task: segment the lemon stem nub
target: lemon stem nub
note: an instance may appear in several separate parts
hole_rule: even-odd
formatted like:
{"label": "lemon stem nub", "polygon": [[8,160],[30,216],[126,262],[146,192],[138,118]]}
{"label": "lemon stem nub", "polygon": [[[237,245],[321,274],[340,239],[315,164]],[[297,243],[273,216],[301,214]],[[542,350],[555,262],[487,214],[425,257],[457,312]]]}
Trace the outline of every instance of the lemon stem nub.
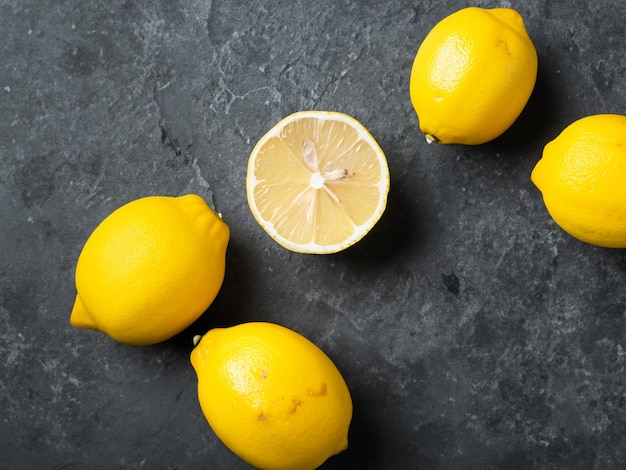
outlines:
{"label": "lemon stem nub", "polygon": [[425,138],[428,144],[437,143],[439,143],[439,141],[436,137],[431,134],[427,133],[425,133]]}
{"label": "lemon stem nub", "polygon": [[202,337],[201,335],[194,335],[193,339],[192,339],[194,347],[195,346],[197,346],[200,341]]}
{"label": "lemon stem nub", "polygon": [[72,327],[86,329],[96,329],[96,326],[83,303],[80,297],[77,294],[75,301],[70,317],[70,324]]}

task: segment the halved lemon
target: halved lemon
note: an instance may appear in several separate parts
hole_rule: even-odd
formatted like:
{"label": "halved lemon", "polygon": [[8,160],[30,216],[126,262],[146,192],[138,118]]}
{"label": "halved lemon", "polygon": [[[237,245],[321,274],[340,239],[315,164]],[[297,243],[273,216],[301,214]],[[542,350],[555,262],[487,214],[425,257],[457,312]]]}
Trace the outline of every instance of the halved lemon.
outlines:
{"label": "halved lemon", "polygon": [[360,240],[372,229],[385,210],[390,182],[386,157],[377,142],[363,125],[352,117],[342,113],[319,111],[302,111],[288,116],[276,124],[256,145],[250,155],[247,177],[247,197],[252,214],[265,231],[279,244],[292,251],[304,253],[327,254],[343,250]]}

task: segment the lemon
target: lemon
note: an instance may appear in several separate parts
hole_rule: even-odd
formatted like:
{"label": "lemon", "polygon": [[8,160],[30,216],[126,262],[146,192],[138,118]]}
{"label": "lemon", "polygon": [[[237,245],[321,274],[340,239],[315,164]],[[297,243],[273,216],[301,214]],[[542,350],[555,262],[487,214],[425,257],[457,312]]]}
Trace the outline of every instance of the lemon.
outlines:
{"label": "lemon", "polygon": [[353,118],[343,113],[316,111],[303,111],[284,118],[262,137],[251,152],[246,182],[248,203],[254,217],[267,233],[282,246],[295,252],[324,254],[338,252],[356,243],[372,229],[385,210],[389,188],[389,172],[386,157],[376,141],[363,125]]}
{"label": "lemon", "polygon": [[165,340],[180,332],[197,319],[214,300],[222,284],[225,272],[225,254],[229,236],[229,227],[209,207],[200,196],[190,194],[179,197],[151,196],[133,201],[117,209],[101,222],[85,243],[76,265],[76,281],[77,295],[70,318],[70,324],[75,327],[97,330],[120,342],[137,345],[154,344]]}
{"label": "lemon", "polygon": [[352,402],[348,388],[340,373],[329,357],[311,341],[290,329],[272,323],[250,322],[227,328],[214,328],[203,336],[191,355],[191,363],[198,376],[198,395],[201,408],[210,426],[223,443],[237,455],[254,467],[269,470],[310,470],[318,467],[330,457],[346,449],[348,444],[347,435],[352,416]]}
{"label": "lemon", "polygon": [[560,227],[573,236],[585,242],[603,247],[626,248],[626,116],[611,114],[602,114],[584,117],[570,124],[552,141],[545,145],[542,156],[531,173],[531,179],[541,192],[548,212]]}
{"label": "lemon", "polygon": [[428,33],[418,50],[413,63],[410,80],[410,97],[418,118],[420,127],[428,142],[467,144],[473,145],[487,142],[499,136],[510,127],[521,113],[529,98],[535,85],[538,63],[536,50],[526,31],[522,17],[515,10],[507,8],[486,9],[470,7],[458,11],[443,19]]}

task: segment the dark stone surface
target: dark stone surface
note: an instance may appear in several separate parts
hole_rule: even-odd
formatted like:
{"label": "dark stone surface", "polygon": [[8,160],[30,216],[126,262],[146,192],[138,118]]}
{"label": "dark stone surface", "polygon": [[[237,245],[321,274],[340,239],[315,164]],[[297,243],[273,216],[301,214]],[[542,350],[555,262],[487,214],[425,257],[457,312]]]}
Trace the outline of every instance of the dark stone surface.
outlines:
{"label": "dark stone surface", "polygon": [[[626,469],[626,251],[591,247],[568,236],[552,222],[528,177],[545,144],[570,122],[585,115],[604,112],[626,113],[626,3],[613,1],[478,1],[477,6],[513,6],[521,12],[540,56],[539,77],[532,99],[516,124],[495,142],[475,147],[427,145],[419,133],[407,91],[413,56],[426,33],[438,20],[466,4],[457,1],[271,2],[152,1],[0,0],[0,365],[0,467],[10,469],[146,468],[150,469],[249,468],[220,444],[203,418],[196,397],[196,380],[188,360],[192,336],[212,327],[256,320],[272,321],[293,328],[316,342],[332,357],[350,385],[355,407],[349,450],[329,460],[324,469]],[[222,214],[232,229],[225,284],[215,303],[191,329],[163,344],[141,348],[120,345],[101,334],[69,328],[68,317],[74,298],[73,268],[84,241],[99,222],[114,209],[135,198],[155,194],[178,195],[197,192]],[[355,247],[331,257],[291,254],[269,239],[252,218],[245,197],[246,160],[254,144],[280,117],[306,108],[350,113],[368,127],[388,156],[392,180],[388,209],[376,228]]]}

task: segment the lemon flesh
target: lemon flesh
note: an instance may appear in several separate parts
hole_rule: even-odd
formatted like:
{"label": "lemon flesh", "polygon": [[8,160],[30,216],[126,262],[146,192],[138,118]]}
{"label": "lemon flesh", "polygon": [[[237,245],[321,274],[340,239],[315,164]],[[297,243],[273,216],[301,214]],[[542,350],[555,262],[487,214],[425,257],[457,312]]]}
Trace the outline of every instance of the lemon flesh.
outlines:
{"label": "lemon flesh", "polygon": [[313,343],[296,332],[275,324],[260,322],[250,322],[227,328],[213,329],[203,336],[191,354],[191,362],[198,376],[198,397],[203,412],[212,429],[222,442],[241,458],[256,468],[268,470],[311,470],[317,468],[330,457],[346,449],[348,444],[347,435],[352,416],[352,402],[348,388],[341,374],[327,355]]}
{"label": "lemon flesh", "polygon": [[315,111],[305,111],[290,115],[279,122],[257,143],[250,155],[247,177],[247,194],[249,206],[255,219],[274,240],[287,249],[298,252],[324,254],[337,252],[354,244],[369,232],[380,218],[385,209],[389,187],[389,172],[385,155],[371,134],[355,119],[342,113]]}
{"label": "lemon flesh", "polygon": [[410,80],[410,97],[418,118],[420,127],[428,142],[451,143],[472,145],[481,144],[494,139],[506,131],[520,115],[528,100],[535,85],[538,63],[536,50],[526,31],[522,17],[515,10],[507,8],[486,9],[471,7],[457,11],[445,18],[430,31],[420,46],[413,62]]}
{"label": "lemon flesh", "polygon": [[558,225],[575,238],[594,245],[612,248],[626,248],[626,116],[611,114],[602,114],[584,117],[569,125],[552,141],[545,146],[542,155],[531,174],[531,180],[542,193],[544,202],[549,213]]}
{"label": "lemon flesh", "polygon": [[77,295],[70,317],[70,324],[75,327],[97,330],[120,342],[137,345],[154,344],[170,338],[192,324],[212,303],[222,284],[225,272],[225,256],[229,235],[228,226],[209,207],[200,196],[191,194],[179,197],[152,196],[133,201],[117,209],[101,222],[85,243],[78,260],[76,270]]}

